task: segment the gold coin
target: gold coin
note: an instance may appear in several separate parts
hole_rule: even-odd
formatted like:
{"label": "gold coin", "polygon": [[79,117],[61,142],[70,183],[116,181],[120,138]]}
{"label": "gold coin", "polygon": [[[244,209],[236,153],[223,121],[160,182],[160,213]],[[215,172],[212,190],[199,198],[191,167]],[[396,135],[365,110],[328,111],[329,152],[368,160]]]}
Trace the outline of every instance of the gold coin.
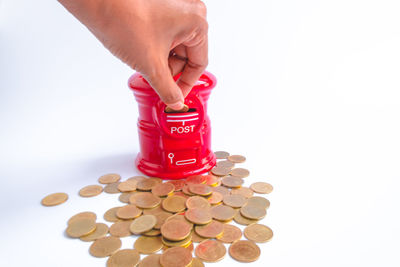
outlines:
{"label": "gold coin", "polygon": [[186,222],[179,220],[167,220],[162,226],[160,230],[163,237],[169,240],[174,241],[180,241],[186,238],[190,235],[192,227],[191,225]]}
{"label": "gold coin", "polygon": [[140,208],[146,209],[151,208],[153,208],[157,206],[161,203],[161,199],[158,197],[149,192],[141,192],[131,196],[129,200],[131,204],[133,204]]}
{"label": "gold coin", "polygon": [[103,190],[103,187],[99,185],[89,185],[83,188],[79,191],[79,195],[83,197],[91,197],[99,195]]}
{"label": "gold coin", "polygon": [[192,241],[192,235],[190,234],[189,236],[184,239],[180,241],[172,241],[167,239],[163,237],[161,238],[162,242],[165,246],[172,247],[179,247],[177,246],[183,247],[187,247]]}
{"label": "gold coin", "polygon": [[185,181],[187,185],[192,184],[204,184],[206,181],[207,177],[203,175],[195,175],[187,177]]}
{"label": "gold coin", "polygon": [[126,237],[132,235],[130,231],[130,226],[132,222],[132,220],[129,220],[125,221],[118,221],[111,225],[109,231],[112,236],[119,237]]}
{"label": "gold coin", "polygon": [[135,180],[126,180],[128,181],[121,182],[117,187],[120,192],[131,192],[136,190],[136,187],[138,182]]}
{"label": "gold coin", "polygon": [[44,206],[55,206],[63,203],[67,201],[68,197],[69,196],[65,193],[54,193],[49,195],[48,195],[41,200],[41,204]]}
{"label": "gold coin", "polygon": [[212,215],[211,214],[210,209],[198,208],[194,208],[192,209],[188,209],[185,213],[185,218],[189,221],[193,223],[198,225],[202,225],[210,223],[212,219]]}
{"label": "gold coin", "polygon": [[174,185],[175,191],[181,191],[184,185],[185,185],[185,181],[183,180],[171,180],[166,183],[170,183]]}
{"label": "gold coin", "polygon": [[138,208],[134,205],[130,204],[119,208],[116,213],[116,216],[119,218],[124,220],[137,218],[138,217],[142,214],[142,210]]}
{"label": "gold coin", "polygon": [[152,229],[152,230],[142,233],[142,235],[147,236],[157,236],[161,235],[161,231],[157,229]]}
{"label": "gold coin", "polygon": [[216,164],[217,167],[226,168],[230,169],[234,168],[235,164],[235,163],[232,162],[227,160],[222,160],[224,161],[218,161]]}
{"label": "gold coin", "polygon": [[152,254],[147,256],[140,261],[138,267],[162,267],[160,261],[161,254]]}
{"label": "gold coin", "polygon": [[130,226],[130,231],[134,234],[141,234],[145,232],[150,231],[155,225],[157,221],[156,217],[153,215],[143,215],[134,220]]}
{"label": "gold coin", "polygon": [[241,187],[241,186],[244,182],[242,178],[231,176],[227,176],[223,178],[222,177],[221,181],[224,186],[231,188],[236,188]]}
{"label": "gold coin", "polygon": [[95,221],[90,218],[81,218],[75,220],[69,224],[66,230],[67,235],[73,238],[75,238],[87,235],[91,233],[96,230],[96,225]]}
{"label": "gold coin", "polygon": [[199,243],[207,239],[200,236],[194,231],[193,230],[191,235],[192,237],[192,241],[196,243]]}
{"label": "gold coin", "polygon": [[223,225],[224,229],[222,235],[217,237],[218,240],[225,243],[231,243],[235,241],[240,240],[242,236],[242,231],[237,227],[233,225],[227,224],[225,224]]}
{"label": "gold coin", "polygon": [[215,221],[213,220],[212,222],[206,225],[202,225],[198,226],[195,227],[195,232],[202,237],[207,238],[215,238],[223,233],[223,224],[217,221]]}
{"label": "gold coin", "polygon": [[99,183],[104,184],[109,184],[118,182],[121,178],[122,177],[118,174],[107,174],[102,176],[98,179]]}
{"label": "gold coin", "polygon": [[144,180],[138,181],[136,188],[143,191],[149,191],[159,183],[158,180],[149,178]]}
{"label": "gold coin", "polygon": [[228,152],[224,151],[215,151],[214,153],[217,159],[226,159],[230,154]]}
{"label": "gold coin", "polygon": [[168,249],[162,254],[160,258],[160,262],[163,267],[185,267],[189,266],[192,262],[193,258],[191,253],[188,249],[181,247],[173,247]]}
{"label": "gold coin", "polygon": [[191,267],[205,267],[204,263],[199,259],[197,258],[193,258],[192,264]]}
{"label": "gold coin", "polygon": [[267,226],[260,224],[254,224],[247,226],[244,230],[244,234],[246,238],[254,242],[259,243],[264,243],[271,240],[273,236],[273,231]]}
{"label": "gold coin", "polygon": [[223,195],[221,193],[217,192],[212,192],[211,196],[207,199],[210,204],[215,205],[221,203],[223,199]]}
{"label": "gold coin", "polygon": [[266,215],[266,210],[263,208],[258,206],[252,205],[244,205],[240,210],[241,215],[249,219],[258,220],[259,220],[265,217]]}
{"label": "gold coin", "polygon": [[227,195],[223,197],[223,202],[224,204],[232,207],[233,208],[239,208],[243,206],[247,203],[247,199],[243,196],[238,194],[233,194],[235,195]]}
{"label": "gold coin", "polygon": [[254,192],[262,194],[267,194],[271,193],[273,189],[272,185],[269,184],[264,182],[256,182],[252,184],[251,183],[250,187]]}
{"label": "gold coin", "polygon": [[244,178],[248,177],[250,173],[247,169],[243,168],[235,168],[230,171],[230,175],[237,177]]}
{"label": "gold coin", "polygon": [[258,196],[254,196],[250,198],[249,198],[247,202],[247,205],[253,205],[261,207],[265,209],[268,209],[270,207],[270,203],[268,199]]}
{"label": "gold coin", "polygon": [[242,163],[246,161],[246,157],[245,157],[241,155],[231,155],[227,157],[228,160],[234,163]]}
{"label": "gold coin", "polygon": [[134,247],[139,253],[144,254],[150,254],[155,253],[163,248],[163,244],[161,240],[161,237],[157,236],[155,237],[151,237],[141,236],[134,242]]}
{"label": "gold coin", "polygon": [[210,187],[211,186],[209,186],[205,184],[189,184],[188,187],[189,191],[193,194],[204,196],[208,196],[211,195],[212,191]]}
{"label": "gold coin", "polygon": [[108,226],[106,224],[102,223],[96,223],[96,227],[94,231],[91,233],[87,235],[83,236],[80,237],[80,240],[85,241],[93,241],[106,236],[109,230]]}
{"label": "gold coin", "polygon": [[157,206],[154,208],[147,209],[143,209],[143,214],[146,215],[156,215],[156,214],[161,212],[165,212],[165,211],[161,206],[160,204],[159,206]]}
{"label": "gold coin", "polygon": [[225,176],[229,174],[231,170],[232,169],[224,167],[216,166],[215,167],[211,169],[211,173],[217,176]]}
{"label": "gold coin", "polygon": [[186,185],[182,188],[182,192],[186,195],[189,196],[193,196],[194,194],[189,191],[189,187],[190,186]]}
{"label": "gold coin", "polygon": [[184,213],[180,214],[175,214],[165,220],[168,221],[172,221],[176,220],[177,221],[181,221],[187,224],[191,229],[193,228],[193,224],[186,219],[184,215]]}
{"label": "gold coin", "polygon": [[165,223],[166,219],[172,216],[174,214],[172,214],[168,212],[163,211],[161,212],[160,212],[156,214],[153,215],[156,217],[157,221],[156,226],[155,224],[154,229],[160,229],[163,224]]}
{"label": "gold coin", "polygon": [[157,196],[162,197],[169,195],[174,192],[175,188],[175,186],[171,183],[160,183],[156,185],[151,190],[153,194]]}
{"label": "gold coin", "polygon": [[168,105],[165,109],[165,112],[168,113],[185,113],[189,111],[189,108],[185,103],[182,108],[179,110],[175,110],[171,108]]}
{"label": "gold coin", "polygon": [[117,211],[122,207],[116,207],[112,208],[106,211],[103,217],[105,218],[103,219],[109,222],[115,222],[119,221],[119,219],[116,215]]}
{"label": "gold coin", "polygon": [[104,187],[103,191],[109,194],[113,194],[120,193],[119,188],[118,190],[118,185],[121,183],[117,182],[116,183],[112,183],[108,184]]}
{"label": "gold coin", "polygon": [[233,219],[237,211],[235,211],[232,207],[223,205],[218,205],[211,208],[211,214],[214,219],[221,221],[228,221]]}
{"label": "gold coin", "polygon": [[198,196],[192,196],[187,199],[185,204],[188,209],[199,208],[206,209],[211,207],[211,206],[208,200],[202,197]]}
{"label": "gold coin", "polygon": [[107,261],[107,267],[132,267],[137,265],[140,260],[140,255],[138,251],[133,249],[124,249],[116,252],[115,254],[111,255]]}
{"label": "gold coin", "polygon": [[244,196],[245,198],[249,198],[253,196],[254,192],[249,188],[247,187],[241,187],[239,188],[234,188],[231,190],[231,194],[233,195],[238,194]]}
{"label": "gold coin", "polygon": [[174,195],[177,196],[181,196],[185,198],[185,199],[189,198],[189,195],[185,195],[187,194],[183,193],[183,189],[182,191],[176,192],[174,192]]}
{"label": "gold coin", "polygon": [[123,203],[129,203],[129,199],[132,195],[136,193],[137,192],[125,192],[121,194],[120,193],[119,200],[120,201]]}
{"label": "gold coin", "polygon": [[86,218],[91,219],[94,221],[96,221],[97,217],[95,213],[87,211],[83,212],[82,212],[75,215],[71,217],[68,221],[68,225],[74,221],[78,219]]}
{"label": "gold coin", "polygon": [[212,175],[205,175],[206,179],[206,180],[205,184],[213,187],[218,185],[219,181],[220,181],[219,177]]}
{"label": "gold coin", "polygon": [[162,208],[167,211],[175,213],[179,212],[184,211],[186,207],[185,204],[186,200],[184,197],[175,195],[173,195],[168,197],[162,201]]}
{"label": "gold coin", "polygon": [[226,254],[226,249],[224,245],[220,242],[215,240],[205,240],[198,245],[195,250],[195,255],[202,260],[206,262],[216,262],[222,260]]}
{"label": "gold coin", "polygon": [[222,186],[216,186],[218,187],[213,187],[211,188],[213,192],[217,192],[223,195],[224,197],[224,195],[228,195],[230,194],[230,190],[226,187]]}
{"label": "gold coin", "polygon": [[238,261],[243,262],[251,262],[256,261],[259,257],[261,252],[260,249],[254,242],[245,240],[241,240],[234,242],[229,248],[229,253],[231,257]]}
{"label": "gold coin", "polygon": [[122,244],[121,240],[119,238],[112,236],[109,236],[98,239],[92,243],[89,250],[90,254],[95,257],[106,257],[111,255],[118,251]]}
{"label": "gold coin", "polygon": [[234,221],[237,223],[241,225],[248,225],[253,224],[258,222],[260,220],[252,220],[242,216],[240,212],[238,211],[237,211],[234,217]]}
{"label": "gold coin", "polygon": [[148,177],[142,176],[134,176],[132,177],[127,179],[127,181],[129,181],[133,180],[138,182],[144,180],[148,179]]}

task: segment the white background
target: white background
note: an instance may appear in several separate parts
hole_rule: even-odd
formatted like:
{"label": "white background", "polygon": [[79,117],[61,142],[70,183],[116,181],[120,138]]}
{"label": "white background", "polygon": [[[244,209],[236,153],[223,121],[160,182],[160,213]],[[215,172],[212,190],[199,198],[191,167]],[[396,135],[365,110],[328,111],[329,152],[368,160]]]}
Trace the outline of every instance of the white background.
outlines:
{"label": "white background", "polygon": [[[317,0],[245,1],[219,0],[208,2],[210,33],[210,62],[208,70],[214,73],[220,81],[208,102],[213,131],[213,149],[247,155],[248,161],[242,166],[250,169],[252,176],[246,179],[246,185],[259,180],[270,182],[276,189],[268,196],[272,204],[264,223],[273,228],[275,236],[271,242],[261,245],[262,257],[250,266],[400,266],[399,250],[400,160],[400,8],[397,0],[345,0],[325,1]],[[76,194],[81,187],[94,183],[100,175],[110,172],[120,173],[124,178],[137,174],[132,162],[138,150],[137,127],[137,105],[125,82],[133,72],[108,53],[90,33],[55,1],[0,0],[0,211],[1,266],[104,266],[105,260],[91,257],[87,251],[90,244],[66,238],[63,233],[68,218],[79,211],[92,210],[101,216],[108,208],[119,205],[115,195],[103,194],[97,198],[83,199]],[[43,195],[63,190],[71,195],[69,201],[61,206],[46,208],[39,205]],[[210,266],[244,266],[227,256],[224,260]],[[124,247],[132,247],[133,239],[125,238]]]}

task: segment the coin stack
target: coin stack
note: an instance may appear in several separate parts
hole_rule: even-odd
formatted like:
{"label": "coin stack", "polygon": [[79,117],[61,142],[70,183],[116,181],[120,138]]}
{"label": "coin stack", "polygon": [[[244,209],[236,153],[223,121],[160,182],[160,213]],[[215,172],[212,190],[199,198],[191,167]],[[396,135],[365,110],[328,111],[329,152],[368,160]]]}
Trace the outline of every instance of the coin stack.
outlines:
{"label": "coin stack", "polygon": [[[270,194],[274,188],[266,182],[254,182],[248,187],[242,186],[250,173],[246,168],[237,168],[236,165],[246,161],[246,157],[239,155],[231,155],[223,150],[215,152],[218,162],[209,174],[191,176],[185,179],[166,181],[154,177],[134,176],[122,182],[119,174],[106,174],[97,179],[101,185],[89,185],[78,191],[81,197],[93,197],[105,192],[111,194],[120,194],[119,199],[126,206],[109,208],[103,216],[105,221],[112,223],[110,227],[106,223],[96,222],[98,215],[88,211],[74,215],[68,221],[66,231],[68,236],[92,243],[89,250],[90,254],[95,257],[108,257],[107,266],[112,267],[136,266],[191,267],[205,266],[203,262],[216,262],[222,260],[227,252],[225,244],[229,244],[228,253],[234,259],[241,262],[253,262],[259,258],[261,251],[257,243],[263,243],[271,240],[273,233],[269,226],[257,223],[265,217],[270,204],[268,199],[253,194]],[[65,202],[69,197],[64,193],[55,193],[44,198],[41,203],[46,206],[53,206]],[[120,238],[134,235],[138,237],[133,245],[133,249],[121,249],[122,243]],[[141,255],[148,255],[141,260]],[[242,233],[241,226],[245,226]],[[241,240],[243,236],[248,240]],[[195,247],[193,243],[199,243]]]}

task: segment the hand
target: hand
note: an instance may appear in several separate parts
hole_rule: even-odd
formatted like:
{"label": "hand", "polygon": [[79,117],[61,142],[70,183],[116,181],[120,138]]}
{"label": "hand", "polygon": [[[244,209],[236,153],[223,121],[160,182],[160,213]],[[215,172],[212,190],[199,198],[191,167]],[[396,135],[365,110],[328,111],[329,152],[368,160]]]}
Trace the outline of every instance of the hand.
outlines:
{"label": "hand", "polygon": [[[185,98],[208,64],[208,25],[206,19],[206,8],[203,2],[196,0],[114,0],[110,1],[104,0],[59,0],[67,9],[85,25],[102,43],[108,49],[117,57],[134,69],[140,72],[160,96],[161,100],[171,108],[177,110],[181,109]],[[172,77],[181,72],[182,74],[176,83]]]}

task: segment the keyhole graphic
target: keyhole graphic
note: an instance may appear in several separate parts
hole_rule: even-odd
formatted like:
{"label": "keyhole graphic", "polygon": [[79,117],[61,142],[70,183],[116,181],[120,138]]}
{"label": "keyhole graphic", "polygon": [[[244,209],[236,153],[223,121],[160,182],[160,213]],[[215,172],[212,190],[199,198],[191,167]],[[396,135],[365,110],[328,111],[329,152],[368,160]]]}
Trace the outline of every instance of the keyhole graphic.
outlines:
{"label": "keyhole graphic", "polygon": [[173,155],[173,153],[169,153],[168,156],[169,160],[170,158],[171,164],[173,164],[174,153]]}

